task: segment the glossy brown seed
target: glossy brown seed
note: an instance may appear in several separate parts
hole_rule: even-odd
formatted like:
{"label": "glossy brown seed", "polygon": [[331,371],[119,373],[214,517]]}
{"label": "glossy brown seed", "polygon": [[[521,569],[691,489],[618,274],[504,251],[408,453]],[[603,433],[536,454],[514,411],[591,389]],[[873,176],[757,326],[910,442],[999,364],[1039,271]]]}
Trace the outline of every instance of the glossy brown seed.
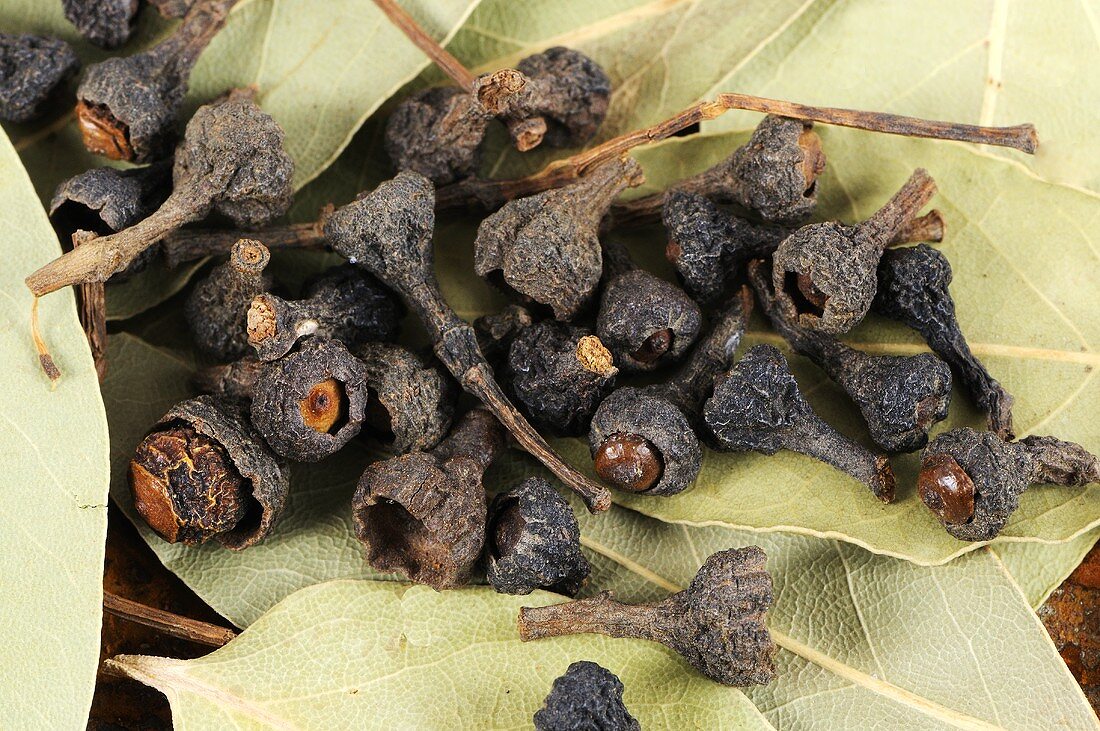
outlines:
{"label": "glossy brown seed", "polygon": [[647,440],[635,434],[615,434],[600,445],[594,458],[595,471],[603,480],[621,489],[633,492],[642,492],[649,489],[659,481],[663,472],[663,461],[657,449]]}
{"label": "glossy brown seed", "polygon": [[918,479],[918,493],[923,503],[945,523],[956,524],[966,523],[974,514],[975,487],[971,479],[952,457],[947,454],[941,453],[933,455],[922,462],[922,466]]}
{"label": "glossy brown seed", "polygon": [[305,398],[299,401],[299,408],[304,424],[320,433],[330,433],[335,424],[346,417],[346,410],[347,398],[342,384],[334,378],[328,378],[316,384]]}

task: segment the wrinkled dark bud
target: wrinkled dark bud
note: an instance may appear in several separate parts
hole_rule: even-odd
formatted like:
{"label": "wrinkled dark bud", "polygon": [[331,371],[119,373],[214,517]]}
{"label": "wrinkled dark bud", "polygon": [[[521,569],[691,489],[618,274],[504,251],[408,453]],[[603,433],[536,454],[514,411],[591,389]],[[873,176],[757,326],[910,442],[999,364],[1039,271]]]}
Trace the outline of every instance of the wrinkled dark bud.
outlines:
{"label": "wrinkled dark bud", "polygon": [[400,103],[388,119],[385,135],[385,149],[397,171],[411,171],[425,176],[437,185],[444,185],[476,174],[480,158],[480,146],[492,116],[473,96],[455,87],[437,87],[421,91]]}
{"label": "wrinkled dark bud", "polygon": [[197,0],[181,24],[172,35],[149,50],[129,57],[114,57],[89,67],[77,92],[78,101],[76,113],[86,147],[92,152],[109,158],[139,162],[149,162],[166,156],[176,138],[178,114],[188,87],[190,73],[199,56],[224,23],[236,0]]}
{"label": "wrinkled dark bud", "polygon": [[632,158],[619,158],[602,164],[571,185],[511,201],[483,221],[479,228],[475,245],[475,269],[478,275],[524,299],[551,309],[558,320],[571,320],[594,296],[602,271],[602,255],[598,237],[599,225],[615,197],[628,187],[639,185],[644,179],[639,165]]}
{"label": "wrinkled dark bud", "polygon": [[611,96],[611,82],[607,75],[597,63],[580,52],[562,47],[553,47],[519,61],[516,69],[526,77],[526,83],[518,94],[510,100],[510,110],[504,116],[511,129],[514,119],[540,118],[545,130],[538,140],[553,147],[581,147],[593,138],[606,116]]}
{"label": "wrinkled dark bud", "polygon": [[247,356],[239,360],[230,363],[204,367],[197,370],[192,379],[192,384],[202,393],[213,395],[221,400],[230,400],[238,402],[250,402],[255,384],[266,364],[253,356]]}
{"label": "wrinkled dark bud", "polygon": [[585,328],[554,321],[543,321],[524,329],[512,342],[502,369],[502,381],[507,384],[535,426],[555,434],[576,436],[585,432],[596,408],[613,387],[618,371],[611,355],[598,338]]}
{"label": "wrinkled dark bud", "polygon": [[0,120],[12,122],[28,122],[40,115],[45,103],[53,91],[65,80],[75,74],[81,63],[70,46],[63,41],[49,37],[0,33]]}
{"label": "wrinkled dark bud", "polygon": [[918,481],[918,494],[927,507],[938,517],[950,535],[964,541],[989,541],[997,536],[1019,504],[1020,495],[1032,484],[1047,484],[1076,487],[1100,481],[1100,460],[1077,444],[1043,436],[1029,436],[1017,442],[1007,442],[991,432],[980,432],[964,427],[941,434],[929,444],[922,454],[921,469]]}
{"label": "wrinkled dark bud", "polygon": [[535,731],[562,731],[566,729],[589,729],[601,731],[640,731],[641,727],[625,706],[622,697],[624,689],[620,680],[612,673],[594,662],[580,661],[571,664],[565,673],[554,681],[553,686],[542,707],[534,716]]}
{"label": "wrinkled dark bud", "polygon": [[311,338],[302,342],[298,349],[265,367],[254,385],[251,410],[253,424],[276,453],[298,462],[316,462],[336,452],[360,431],[368,395],[362,365],[339,341]]}
{"label": "wrinkled dark bud", "polygon": [[680,360],[693,345],[702,327],[703,319],[698,305],[680,288],[634,266],[625,247],[614,242],[604,246],[607,280],[601,296],[596,326],[597,334],[611,352],[620,368],[626,373],[651,371]]}
{"label": "wrinkled dark bud", "polygon": [[765,625],[765,615],[773,600],[771,578],[766,569],[766,554],[757,546],[720,551],[709,557],[686,589],[654,604],[628,605],[615,601],[609,591],[589,599],[538,608],[522,608],[519,619],[520,638],[525,641],[581,633],[597,633],[619,638],[643,639],[658,642],[675,651],[702,674],[723,685],[740,686],[769,683],[775,676],[773,658],[776,648]]}
{"label": "wrinkled dark bud", "polygon": [[759,345],[749,350],[724,377],[718,379],[713,394],[704,407],[704,421],[722,448],[733,451],[752,451],[770,455],[785,449],[805,454],[835,467],[863,483],[883,502],[891,502],[894,497],[895,478],[887,458],[873,453],[839,433],[815,413],[800,392],[785,358],[773,346]]}
{"label": "wrinkled dark bud", "polygon": [[247,340],[262,360],[270,361],[283,356],[302,338],[315,335],[340,341],[350,348],[369,341],[391,341],[396,338],[404,309],[396,296],[372,277],[353,265],[341,265],[330,269],[306,285],[301,300],[286,300],[270,293],[258,294],[247,309]]}
{"label": "wrinkled dark bud", "polygon": [[399,573],[415,582],[429,585],[438,590],[466,584],[484,545],[486,526],[486,499],[482,479],[485,470],[503,448],[503,436],[499,424],[489,412],[476,408],[464,416],[449,436],[430,452],[414,452],[371,464],[361,476],[352,503],[356,535],[365,546],[368,563],[378,571]]}
{"label": "wrinkled dark bud", "polygon": [[931,349],[952,367],[963,385],[978,406],[988,413],[990,429],[1006,440],[1014,437],[1011,411],[1013,399],[971,351],[963,335],[955,313],[955,305],[948,288],[953,277],[948,259],[940,252],[924,244],[913,247],[886,251],[878,267],[878,289],[872,306],[874,311],[904,323],[921,334]]}
{"label": "wrinkled dark bud", "polygon": [[234,246],[228,261],[216,267],[194,287],[184,306],[184,313],[194,341],[201,351],[217,360],[226,361],[241,357],[249,351],[249,341],[246,326],[249,305],[257,294],[269,290],[273,280],[264,271],[270,259],[270,252],[261,242],[242,238]]}
{"label": "wrinkled dark bud", "polygon": [[138,0],[61,0],[61,4],[65,11],[65,18],[76,27],[77,32],[101,48],[117,48],[130,39],[130,34],[133,33],[138,10],[141,6]]}
{"label": "wrinkled dark bud", "polygon": [[268,448],[239,409],[208,395],[180,402],[161,419],[139,445],[130,463],[129,478],[135,509],[155,532],[167,541],[196,545],[213,538],[228,548],[240,550],[257,543],[269,533],[283,511],[289,484],[287,468]]}
{"label": "wrinkled dark bud", "polygon": [[688,360],[668,382],[638,388],[626,387],[618,389],[602,402],[593,417],[589,434],[589,445],[597,474],[604,480],[622,490],[650,495],[674,495],[693,485],[701,467],[702,450],[694,428],[705,400],[713,390],[715,379],[731,366],[751,310],[751,297],[744,291],[716,319],[708,335],[698,345]]}
{"label": "wrinkled dark bud", "polygon": [[430,449],[438,444],[450,428],[458,395],[453,380],[441,370],[435,362],[431,364],[403,347],[384,343],[366,342],[353,351],[363,364],[366,381],[370,394],[363,428],[375,436],[392,451],[399,454]]}
{"label": "wrinkled dark bud", "polygon": [[545,589],[570,596],[575,596],[587,579],[591,567],[580,551],[580,530],[572,509],[546,479],[531,476],[517,487],[495,497],[489,510],[487,545],[487,579],[497,592],[509,594],[527,594],[536,589]]}
{"label": "wrinkled dark bud", "polygon": [[877,267],[883,252],[901,230],[935,194],[937,186],[925,170],[918,169],[892,199],[869,219],[852,227],[832,222],[804,226],[782,242],[774,254],[773,282],[777,303],[787,320],[805,328],[833,334],[844,334],[861,322],[869,309],[877,290]]}
{"label": "wrinkled dark bud", "polygon": [[946,418],[951,398],[951,374],[949,366],[933,354],[925,353],[908,356],[873,356],[844,344],[831,335],[801,328],[785,320],[770,290],[770,269],[761,260],[750,264],[750,279],[765,312],[776,330],[796,352],[807,357],[824,370],[849,396],[859,407],[873,440],[883,449],[893,452],[910,452],[922,447],[928,442],[928,431],[935,424]]}

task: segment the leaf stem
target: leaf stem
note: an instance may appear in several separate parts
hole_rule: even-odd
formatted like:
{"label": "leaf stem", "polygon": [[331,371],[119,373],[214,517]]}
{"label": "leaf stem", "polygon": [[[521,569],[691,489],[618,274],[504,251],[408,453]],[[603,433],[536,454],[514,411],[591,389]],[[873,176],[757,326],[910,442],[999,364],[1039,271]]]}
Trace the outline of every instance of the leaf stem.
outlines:
{"label": "leaf stem", "polygon": [[238,635],[233,630],[209,623],[184,617],[162,610],[153,608],[104,590],[103,607],[104,611],[110,614],[154,629],[170,636],[213,647],[222,647]]}
{"label": "leaf stem", "polygon": [[463,64],[440,45],[394,0],[374,0],[375,3],[393,24],[398,28],[462,89],[468,93],[475,93],[475,77]]}
{"label": "leaf stem", "polygon": [[1009,127],[985,127],[922,119],[891,114],[826,107],[818,107],[736,93],[722,93],[713,101],[699,102],[654,125],[627,133],[569,157],[551,162],[542,170],[527,177],[508,180],[483,180],[472,178],[443,187],[437,193],[437,206],[443,209],[475,204],[490,209],[498,207],[506,201],[563,186],[581,177],[589,168],[614,157],[623,155],[633,148],[662,140],[691,125],[716,118],[731,110],[746,110],[891,134],[972,142],[1010,147],[1030,153],[1035,151],[1038,141],[1034,125],[1026,124]]}

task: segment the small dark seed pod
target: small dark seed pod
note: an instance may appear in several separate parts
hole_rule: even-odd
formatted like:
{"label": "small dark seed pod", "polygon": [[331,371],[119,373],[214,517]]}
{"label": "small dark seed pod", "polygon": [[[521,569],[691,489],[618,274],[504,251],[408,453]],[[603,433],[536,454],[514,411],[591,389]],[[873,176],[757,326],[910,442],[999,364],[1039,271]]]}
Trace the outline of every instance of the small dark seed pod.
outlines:
{"label": "small dark seed pod", "polygon": [[888,251],[884,255],[878,269],[878,288],[872,310],[903,323],[922,334],[931,349],[951,366],[976,404],[988,414],[990,428],[1005,440],[1014,438],[1011,412],[1013,399],[971,351],[961,331],[955,312],[955,305],[948,288],[952,279],[952,271],[946,256],[926,244],[913,247]]}
{"label": "small dark seed pod", "polygon": [[621,604],[608,591],[592,598],[544,607],[521,609],[519,620],[520,638],[525,641],[581,633],[598,633],[613,637],[643,639],[658,642],[677,652],[691,665],[710,679],[726,685],[741,686],[769,683],[775,676],[773,657],[776,647],[764,623],[766,612],[773,602],[772,583],[766,568],[766,554],[758,546],[720,551],[709,557],[687,588],[659,602],[639,605]]}
{"label": "small dark seed pod", "polygon": [[[136,224],[161,206],[171,192],[171,161],[162,161],[145,167],[123,170],[107,167],[95,168],[68,179],[58,186],[51,201],[49,212],[51,222],[63,245],[79,230],[91,231],[101,236],[112,234]],[[146,268],[156,256],[159,247],[155,245],[148,248],[123,271],[113,277],[111,281],[120,281]]]}
{"label": "small dark seed pod", "polygon": [[533,324],[533,318],[528,310],[519,305],[511,304],[506,306],[498,313],[492,313],[478,317],[473,323],[479,348],[488,360],[493,361],[504,352],[513,339],[523,330]]}
{"label": "small dark seed pod", "polygon": [[813,130],[811,122],[768,115],[757,127],[749,141],[721,163],[675,186],[682,190],[701,193],[717,201],[735,203],[771,222],[797,223],[809,217],[816,206],[816,180],[825,167],[825,157],[821,149],[820,139]]}
{"label": "small dark seed pod", "polygon": [[597,337],[588,329],[554,321],[542,321],[523,330],[512,342],[502,369],[502,382],[508,385],[534,425],[557,435],[574,436],[584,433],[597,406],[613,387],[617,372],[612,356]]}
{"label": "small dark seed pod", "polygon": [[555,680],[542,708],[533,716],[535,731],[564,731],[568,729],[590,729],[594,731],[640,731],[640,724],[629,712],[622,700],[624,688],[618,677],[598,664],[588,661],[579,661],[571,664],[565,674]]}
{"label": "small dark seed pod", "polygon": [[997,536],[1019,504],[1019,496],[1033,484],[1080,486],[1100,481],[1100,460],[1077,444],[1043,436],[1029,436],[1017,442],[1007,442],[991,432],[980,432],[964,427],[940,435],[923,451],[918,482],[918,493],[922,501],[940,520],[949,534],[964,541],[989,541]]}
{"label": "small dark seed pod", "polygon": [[808,455],[847,473],[867,486],[877,498],[888,503],[894,499],[895,478],[887,458],[873,453],[839,433],[815,413],[800,392],[785,358],[773,346],[759,345],[749,350],[724,377],[718,379],[713,395],[706,402],[703,414],[705,422],[722,448],[733,451],[752,451],[770,455],[785,449]]}
{"label": "small dark seed pod", "polygon": [[177,404],[153,428],[138,447],[129,467],[129,480],[135,508],[154,531],[168,542],[197,545],[213,537],[229,549],[240,550],[255,544],[268,535],[282,513],[289,488],[287,467],[272,453],[238,408],[209,396],[201,396]]}
{"label": "small dark seed pod", "polygon": [[480,146],[492,116],[478,101],[476,97],[455,87],[437,87],[421,91],[399,104],[387,121],[385,136],[385,149],[396,170],[420,173],[437,185],[444,185],[476,174],[480,159]]}
{"label": "small dark seed pod", "polygon": [[680,288],[634,266],[625,247],[616,243],[604,244],[605,268],[607,280],[601,296],[596,325],[597,334],[611,352],[621,369],[627,373],[651,371],[679,360],[686,354],[699,335],[703,319],[698,305]]}
{"label": "small dark seed pod", "polygon": [[256,295],[272,287],[272,278],[263,272],[270,259],[269,250],[259,241],[241,239],[234,246],[228,261],[214,268],[207,277],[196,285],[185,303],[184,313],[196,346],[205,353],[221,361],[226,361],[241,357],[249,351],[249,339],[246,327],[250,304]]}
{"label": "small dark seed pod", "polygon": [[0,120],[12,122],[27,122],[39,116],[47,99],[60,84],[75,73],[81,64],[69,44],[54,38],[26,34],[22,35],[0,33]]}
{"label": "small dark seed pod", "polygon": [[222,364],[200,368],[192,378],[192,383],[200,392],[213,395],[219,398],[240,402],[251,401],[254,386],[265,366],[264,362],[252,356],[247,356],[239,360],[226,364]]}
{"label": "small dark seed pod", "polygon": [[503,448],[503,436],[498,422],[485,410],[475,409],[464,416],[449,436],[430,452],[415,452],[370,464],[360,479],[352,503],[356,535],[366,548],[367,560],[377,571],[400,573],[415,582],[429,585],[438,590],[466,584],[484,545],[486,526],[486,499],[482,481],[483,473]]}
{"label": "small dark seed pod", "polygon": [[693,424],[697,421],[704,401],[711,392],[716,378],[731,366],[751,310],[751,297],[744,290],[717,319],[709,334],[697,345],[690,358],[668,382],[639,388],[627,387],[618,389],[601,403],[592,420],[589,444],[596,472],[605,481],[620,489],[650,495],[674,495],[693,485],[701,467],[702,451]]}
{"label": "small dark seed pod", "polygon": [[[662,216],[669,239],[666,249],[666,256],[676,269],[686,290],[700,302],[711,303],[721,299],[729,283],[737,278],[744,263],[751,259],[771,256],[782,241],[797,230],[789,226],[755,223],[729,213],[702,195],[674,189],[666,194]],[[940,213],[934,210],[909,222],[898,231],[891,243],[906,243],[918,241],[942,241],[944,233],[944,222]]]}
{"label": "small dark seed pod", "polygon": [[869,309],[877,289],[877,267],[883,252],[900,231],[936,193],[935,183],[925,170],[919,168],[893,198],[869,219],[854,226],[831,223],[812,224],[801,228],[782,242],[774,254],[773,285],[778,305],[787,320],[808,329],[835,334],[846,333],[861,322]]}
{"label": "small dark seed pod", "polygon": [[512,293],[552,310],[558,320],[571,320],[594,296],[602,271],[602,257],[598,236],[599,224],[615,197],[628,187],[639,185],[644,179],[639,164],[630,158],[619,158],[601,164],[572,185],[510,201],[480,224],[475,244],[475,269],[478,275]]}
{"label": "small dark seed pod", "polygon": [[190,73],[199,56],[222,26],[236,0],[197,0],[175,32],[168,38],[147,51],[128,57],[115,57],[89,67],[78,89],[77,119],[88,151],[113,159],[146,162],[165,157],[175,140],[178,114],[188,87]]}
{"label": "small dark seed pod", "polygon": [[396,338],[404,311],[396,296],[373,277],[353,265],[346,264],[331,268],[305,287],[303,300],[289,301],[269,293],[258,294],[251,302],[247,312],[247,340],[262,360],[269,361],[282,357],[303,337],[316,335],[341,341],[350,348],[368,341],[391,341]]}
{"label": "small dark seed pod", "polygon": [[532,476],[516,487],[495,497],[489,510],[487,557],[487,579],[497,592],[508,594],[527,594],[536,589],[545,589],[574,597],[588,578],[590,567],[580,550],[580,530],[572,509],[546,479]]}
{"label": "small dark seed pod", "polygon": [[516,69],[526,77],[526,83],[518,94],[510,100],[511,110],[504,116],[525,119],[540,118],[545,131],[539,137],[539,141],[553,147],[580,147],[592,139],[606,116],[611,96],[611,82],[604,70],[594,61],[578,51],[562,47],[553,47],[519,61]]}
{"label": "small dark seed pod", "polygon": [[264,368],[254,386],[251,407],[252,422],[275,452],[289,459],[301,462],[316,462],[336,452],[360,431],[368,396],[362,365],[339,341],[311,338],[302,342],[298,349]]}
{"label": "small dark seed pod", "polygon": [[95,45],[107,49],[114,49],[124,44],[132,33],[140,5],[138,0],[62,0],[65,16],[76,28],[80,35]]}
{"label": "small dark seed pod", "polygon": [[750,279],[763,308],[777,332],[799,353],[809,358],[840,386],[859,407],[874,442],[890,452],[912,452],[927,444],[929,428],[947,417],[951,397],[951,374],[949,366],[933,354],[925,353],[909,356],[873,356],[844,344],[830,335],[798,327],[786,321],[775,303],[770,287],[770,268],[761,260],[750,263]]}
{"label": "small dark seed pod", "polygon": [[446,435],[452,423],[457,395],[454,381],[434,364],[430,365],[421,358],[401,346],[368,342],[353,350],[363,364],[366,382],[370,393],[364,426],[396,454],[432,449]]}

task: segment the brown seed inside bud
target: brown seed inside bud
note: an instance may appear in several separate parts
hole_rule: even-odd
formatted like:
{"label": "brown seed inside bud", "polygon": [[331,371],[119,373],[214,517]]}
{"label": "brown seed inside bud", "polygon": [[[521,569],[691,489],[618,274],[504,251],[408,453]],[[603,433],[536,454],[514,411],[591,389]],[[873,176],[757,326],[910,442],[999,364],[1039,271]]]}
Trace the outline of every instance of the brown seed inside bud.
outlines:
{"label": "brown seed inside bud", "polygon": [[347,409],[347,398],[342,383],[333,378],[329,378],[314,385],[307,396],[299,401],[299,407],[304,423],[309,427],[320,433],[332,433],[339,430],[333,427],[346,419]]}
{"label": "brown seed inside bud", "polygon": [[107,108],[101,105],[79,101],[75,111],[85,146],[90,152],[115,160],[133,160],[134,154],[128,138],[128,127],[113,116]]}
{"label": "brown seed inside bud", "polygon": [[621,489],[634,492],[642,492],[651,488],[659,482],[663,473],[663,461],[658,450],[647,440],[638,435],[617,433],[612,435],[601,444],[594,458],[594,464],[597,474],[605,481]]}
{"label": "brown seed inside bud", "polygon": [[799,291],[807,301],[817,308],[823,309],[828,299],[827,295],[817,288],[809,275],[799,273],[797,277],[797,284]]}
{"label": "brown seed inside bud", "polygon": [[640,348],[631,354],[631,358],[641,363],[646,364],[655,362],[671,348],[674,338],[674,333],[670,328],[656,331],[645,340]]}
{"label": "brown seed inside bud", "polygon": [[954,458],[947,454],[941,453],[925,457],[922,461],[918,481],[918,493],[923,503],[944,522],[950,524],[964,524],[972,518],[974,511],[975,487],[971,479]]}
{"label": "brown seed inside bud", "polygon": [[515,546],[522,537],[526,522],[519,508],[519,502],[514,500],[503,506],[497,513],[489,532],[490,542],[490,549],[495,557],[499,558],[513,553]]}
{"label": "brown seed inside bud", "polygon": [[168,542],[181,542],[192,545],[201,543],[218,534],[231,530],[245,517],[248,507],[248,484],[235,467],[224,448],[213,440],[189,427],[173,427],[149,434],[139,446],[130,464],[130,484],[135,508],[152,529]]}
{"label": "brown seed inside bud", "polygon": [[822,149],[820,137],[816,133],[811,126],[806,126],[800,135],[798,143],[803,152],[802,171],[806,186],[804,195],[809,196],[813,195],[817,178],[825,169],[826,159]]}
{"label": "brown seed inside bud", "polygon": [[682,254],[682,248],[676,239],[670,239],[666,245],[665,254],[667,260],[674,265],[677,263]]}

